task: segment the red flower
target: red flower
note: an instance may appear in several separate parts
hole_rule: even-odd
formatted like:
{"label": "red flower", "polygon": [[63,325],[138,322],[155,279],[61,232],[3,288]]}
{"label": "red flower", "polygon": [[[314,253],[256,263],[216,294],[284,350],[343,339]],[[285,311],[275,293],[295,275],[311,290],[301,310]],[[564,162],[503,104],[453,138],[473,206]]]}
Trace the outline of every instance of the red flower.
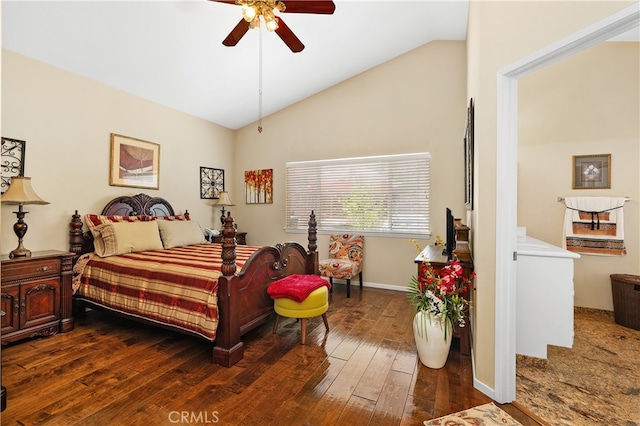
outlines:
{"label": "red flower", "polygon": [[[462,295],[467,294],[470,290],[476,274],[472,273],[467,279],[464,275],[464,269],[458,261],[453,261],[439,270],[434,269],[428,261],[424,261],[420,266],[418,276],[413,278],[409,286],[409,299],[416,309],[438,315],[443,315],[459,326],[464,326],[465,307],[470,303]],[[433,301],[434,297],[442,302],[440,304]]]}

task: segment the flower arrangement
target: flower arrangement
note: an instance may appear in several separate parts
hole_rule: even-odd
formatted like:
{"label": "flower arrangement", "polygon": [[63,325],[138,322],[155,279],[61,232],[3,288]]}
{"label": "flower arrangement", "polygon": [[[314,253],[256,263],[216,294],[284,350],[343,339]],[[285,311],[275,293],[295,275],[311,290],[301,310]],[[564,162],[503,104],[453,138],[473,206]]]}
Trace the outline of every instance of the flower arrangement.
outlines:
{"label": "flower arrangement", "polygon": [[[420,266],[418,277],[412,277],[408,287],[408,297],[416,312],[421,311],[428,313],[437,320],[446,324],[445,319],[450,320],[450,325],[456,324],[461,327],[466,325],[464,308],[470,303],[462,296],[471,289],[475,273],[467,278],[463,276],[463,268],[458,261],[454,260],[439,270],[435,269],[426,259]],[[416,241],[411,240],[416,244],[416,248],[421,251]],[[445,339],[447,334],[447,328],[445,328]]]}

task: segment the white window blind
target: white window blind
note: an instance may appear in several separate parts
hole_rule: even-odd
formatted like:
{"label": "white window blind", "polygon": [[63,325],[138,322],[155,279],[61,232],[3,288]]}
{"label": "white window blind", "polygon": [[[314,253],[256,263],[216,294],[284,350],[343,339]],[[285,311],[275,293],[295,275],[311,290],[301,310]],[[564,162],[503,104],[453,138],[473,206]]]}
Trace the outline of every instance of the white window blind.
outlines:
{"label": "white window blind", "polygon": [[430,153],[417,153],[394,155],[297,162],[287,162],[286,211],[286,231],[306,230],[310,212],[314,210],[319,232],[347,232],[356,231],[368,234],[380,234],[426,236],[430,234],[429,206],[430,184]]}

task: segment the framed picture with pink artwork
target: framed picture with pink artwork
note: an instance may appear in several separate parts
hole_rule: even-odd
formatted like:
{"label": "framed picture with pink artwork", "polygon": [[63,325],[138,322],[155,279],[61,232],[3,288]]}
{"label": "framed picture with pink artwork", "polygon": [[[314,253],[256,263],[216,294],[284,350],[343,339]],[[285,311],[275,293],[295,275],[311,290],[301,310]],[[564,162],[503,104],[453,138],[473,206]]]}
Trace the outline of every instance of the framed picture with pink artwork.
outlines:
{"label": "framed picture with pink artwork", "polygon": [[152,189],[159,189],[160,145],[151,142],[111,133],[110,186],[119,186]]}
{"label": "framed picture with pink artwork", "polygon": [[245,193],[246,204],[268,204],[273,203],[273,169],[261,169],[257,170],[244,171]]}

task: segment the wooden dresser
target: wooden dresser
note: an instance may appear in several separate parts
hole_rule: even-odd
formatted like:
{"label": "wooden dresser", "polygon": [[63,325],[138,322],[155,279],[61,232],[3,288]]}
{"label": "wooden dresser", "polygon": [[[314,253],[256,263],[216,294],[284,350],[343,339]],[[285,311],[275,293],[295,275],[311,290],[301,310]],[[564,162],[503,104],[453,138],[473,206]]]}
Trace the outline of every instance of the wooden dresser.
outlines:
{"label": "wooden dresser", "polygon": [[[473,262],[469,248],[469,227],[461,224],[456,224],[456,248],[454,251],[454,258],[459,261],[463,269],[463,276],[468,279],[474,270]],[[414,260],[415,264],[420,264],[424,260],[428,260],[431,265],[437,270],[441,269],[449,263],[446,255],[443,255],[443,246],[432,246],[425,248]],[[470,344],[470,324],[468,307],[465,314],[466,324],[464,328],[454,324],[453,338],[459,339],[460,353],[464,355],[470,355],[471,351]],[[469,301],[472,291],[464,295],[465,299]],[[418,265],[418,275],[420,272],[420,265]]]}
{"label": "wooden dresser", "polygon": [[1,258],[1,309],[5,314],[1,320],[1,345],[27,338],[37,336],[48,336],[61,332],[67,332],[74,328],[72,313],[72,290],[71,286],[73,253],[61,251],[41,251],[32,253],[32,257],[22,257],[11,259],[4,254]]}

